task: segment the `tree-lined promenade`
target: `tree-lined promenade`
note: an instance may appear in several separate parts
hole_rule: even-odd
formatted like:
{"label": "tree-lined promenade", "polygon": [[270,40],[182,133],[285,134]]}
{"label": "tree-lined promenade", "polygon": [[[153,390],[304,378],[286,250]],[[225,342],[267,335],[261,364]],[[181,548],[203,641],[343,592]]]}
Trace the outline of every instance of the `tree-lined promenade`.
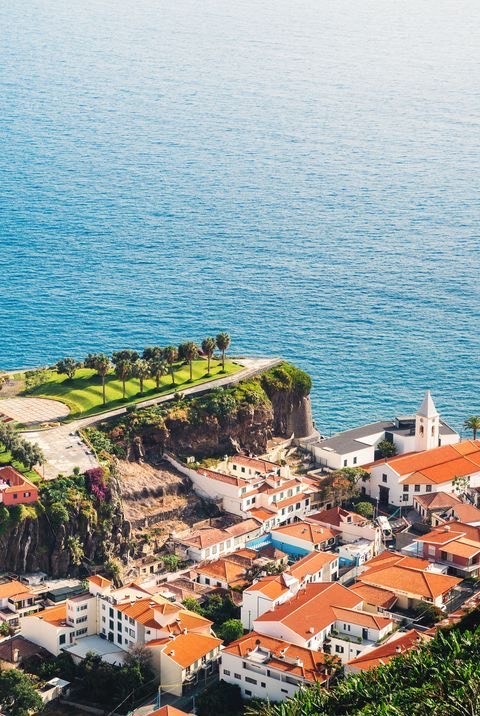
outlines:
{"label": "tree-lined promenade", "polygon": [[227,333],[221,333],[214,337],[206,337],[198,346],[193,340],[176,346],[151,346],[144,348],[143,352],[127,349],[113,352],[110,356],[102,353],[88,354],[82,362],[70,357],[63,358],[51,369],[27,373],[27,393],[32,396],[59,399],[70,408],[72,418],[81,417],[173,392],[236,373],[242,369],[241,365],[225,359],[231,340]]}

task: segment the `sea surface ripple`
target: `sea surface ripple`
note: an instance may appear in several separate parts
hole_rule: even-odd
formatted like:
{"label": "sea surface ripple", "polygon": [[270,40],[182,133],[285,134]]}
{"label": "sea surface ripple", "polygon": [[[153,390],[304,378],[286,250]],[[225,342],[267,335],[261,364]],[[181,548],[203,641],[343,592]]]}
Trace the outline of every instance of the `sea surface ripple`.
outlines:
{"label": "sea surface ripple", "polygon": [[2,368],[40,365],[65,355],[194,339],[225,329],[232,332],[234,353],[280,354],[308,370],[314,379],[313,405],[317,425],[324,433],[415,409],[429,386],[445,418],[459,428],[465,416],[480,412],[478,377],[480,349],[479,217],[480,179],[480,17],[477,0],[359,0],[237,0],[135,0],[85,0],[68,4],[61,0],[12,0],[0,4],[0,360]]}

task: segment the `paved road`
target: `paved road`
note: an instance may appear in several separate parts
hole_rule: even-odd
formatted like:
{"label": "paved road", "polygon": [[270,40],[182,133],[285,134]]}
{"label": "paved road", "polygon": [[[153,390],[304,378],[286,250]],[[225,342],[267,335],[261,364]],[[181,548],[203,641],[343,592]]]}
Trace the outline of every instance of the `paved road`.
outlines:
{"label": "paved road", "polygon": [[[39,444],[46,458],[46,463],[42,466],[41,471],[45,479],[55,479],[59,473],[70,474],[74,467],[79,467],[81,471],[97,465],[95,457],[84,443],[79,438],[78,431],[86,427],[122,414],[127,412],[127,407],[122,407],[104,413],[70,422],[48,430],[23,432],[23,438]],[[235,360],[245,367],[234,375],[219,378],[207,383],[180,390],[183,395],[191,395],[203,392],[209,389],[230,385],[248,378],[269,368],[281,362],[280,358],[243,358]],[[138,403],[137,407],[141,408],[166,402],[172,399],[173,395],[169,394]]]}

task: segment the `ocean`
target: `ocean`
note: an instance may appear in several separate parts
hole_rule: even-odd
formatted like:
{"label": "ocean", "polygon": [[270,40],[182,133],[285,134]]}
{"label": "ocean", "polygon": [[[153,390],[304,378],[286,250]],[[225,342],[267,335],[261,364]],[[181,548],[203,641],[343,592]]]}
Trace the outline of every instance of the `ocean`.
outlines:
{"label": "ocean", "polygon": [[45,364],[64,356],[196,339],[225,330],[232,334],[233,354],[282,355],[310,372],[314,381],[312,399],[316,426],[324,433],[415,410],[429,387],[444,418],[459,429],[467,416],[480,413],[478,378],[480,347],[479,217],[480,195],[480,17],[477,0],[143,0],[125,1],[12,0],[0,4],[0,365],[4,369]]}

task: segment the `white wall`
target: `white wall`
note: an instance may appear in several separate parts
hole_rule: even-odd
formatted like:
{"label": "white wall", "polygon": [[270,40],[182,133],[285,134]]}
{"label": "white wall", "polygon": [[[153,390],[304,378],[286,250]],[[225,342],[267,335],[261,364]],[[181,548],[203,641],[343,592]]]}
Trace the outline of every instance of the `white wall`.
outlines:
{"label": "white wall", "polygon": [[[64,646],[69,646],[73,641],[73,635],[74,629],[66,626],[58,626],[44,621],[35,615],[35,616],[24,617],[20,619],[20,633],[23,637],[44,648],[55,656],[59,655]],[[65,642],[60,645],[60,636],[65,635]]]}
{"label": "white wall", "polygon": [[[256,665],[239,656],[223,652],[220,673],[220,678],[229,683],[240,686],[243,698],[260,698],[272,701],[281,701],[294,695],[303,684],[308,683],[294,677],[288,677],[292,683],[287,682],[287,674],[279,670],[272,669],[269,664],[262,664]],[[244,662],[248,665],[249,669],[242,666]],[[247,696],[246,691],[252,692]],[[268,669],[270,676],[266,675]]]}

